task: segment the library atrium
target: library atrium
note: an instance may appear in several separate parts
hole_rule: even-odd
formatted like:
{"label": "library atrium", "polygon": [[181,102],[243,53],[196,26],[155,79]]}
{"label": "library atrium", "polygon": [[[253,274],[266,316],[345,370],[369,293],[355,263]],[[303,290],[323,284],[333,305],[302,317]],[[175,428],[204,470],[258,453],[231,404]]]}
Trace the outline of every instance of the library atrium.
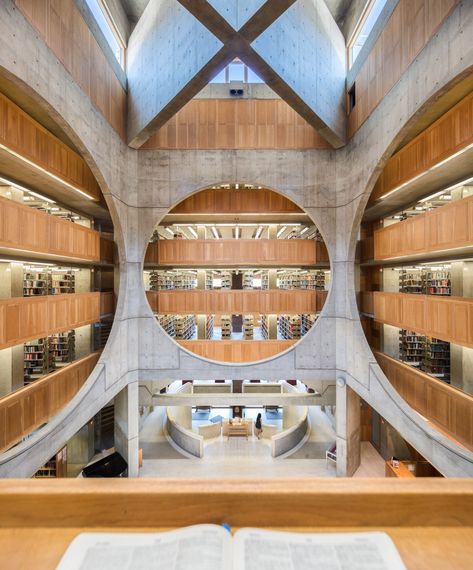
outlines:
{"label": "library atrium", "polygon": [[[473,558],[473,74],[473,0],[4,0],[0,1],[0,534],[0,568],[163,568],[217,570],[221,567],[190,548],[184,563],[128,563],[110,546],[105,555],[82,531],[158,531],[203,524],[304,532],[383,531],[399,553],[389,566],[379,561],[333,567],[356,569],[470,569]],[[303,570],[332,567],[314,559],[286,563],[277,541],[246,551],[240,567]]]}

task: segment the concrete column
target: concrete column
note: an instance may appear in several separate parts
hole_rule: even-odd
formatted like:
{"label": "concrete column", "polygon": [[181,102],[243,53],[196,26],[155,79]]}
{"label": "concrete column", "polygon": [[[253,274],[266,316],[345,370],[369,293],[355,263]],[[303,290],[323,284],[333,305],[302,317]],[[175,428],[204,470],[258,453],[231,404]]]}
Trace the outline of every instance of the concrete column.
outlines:
{"label": "concrete column", "polygon": [[197,337],[199,340],[202,339],[206,339],[206,333],[207,315],[197,315]]}
{"label": "concrete column", "polygon": [[277,239],[277,228],[278,228],[277,224],[270,224],[268,228],[268,239]]}
{"label": "concrete column", "polygon": [[268,288],[271,289],[277,289],[277,270],[275,269],[269,269],[268,272]]}
{"label": "concrete column", "polygon": [[360,431],[361,420],[360,405],[360,398],[356,392],[347,386],[343,378],[338,378],[336,385],[336,429],[337,459],[337,477],[351,477],[360,465],[361,458],[360,439],[361,436]]}
{"label": "concrete column", "polygon": [[115,407],[114,428],[115,449],[124,457],[128,464],[128,478],[138,477],[139,429],[139,397],[138,382],[133,382],[118,393],[114,400]]}
{"label": "concrete column", "polygon": [[269,339],[277,339],[277,333],[278,329],[277,316],[276,314],[269,314],[271,315],[267,315],[268,319],[268,333]]}
{"label": "concrete column", "polygon": [[206,270],[200,269],[197,272],[197,289],[200,290],[204,290],[206,287]]}

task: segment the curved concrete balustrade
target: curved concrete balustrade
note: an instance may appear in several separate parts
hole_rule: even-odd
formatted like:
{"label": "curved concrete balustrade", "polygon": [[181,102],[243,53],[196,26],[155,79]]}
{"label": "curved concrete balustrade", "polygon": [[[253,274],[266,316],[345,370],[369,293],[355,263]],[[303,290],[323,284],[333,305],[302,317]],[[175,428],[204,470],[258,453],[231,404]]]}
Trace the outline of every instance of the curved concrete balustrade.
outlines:
{"label": "curved concrete balustrade", "polygon": [[304,438],[310,428],[308,417],[308,408],[306,408],[303,416],[298,423],[287,429],[274,435],[271,439],[272,455],[275,457],[285,454],[295,448]]}
{"label": "curved concrete balustrade", "polygon": [[220,421],[216,423],[211,423],[199,426],[198,431],[199,435],[206,439],[210,439],[215,438],[220,436],[222,431],[222,422]]}
{"label": "curved concrete balustrade", "polygon": [[199,458],[203,457],[203,446],[204,436],[197,434],[191,430],[185,428],[176,421],[172,414],[173,408],[167,408],[166,428],[169,436],[173,441],[177,445],[189,454]]}

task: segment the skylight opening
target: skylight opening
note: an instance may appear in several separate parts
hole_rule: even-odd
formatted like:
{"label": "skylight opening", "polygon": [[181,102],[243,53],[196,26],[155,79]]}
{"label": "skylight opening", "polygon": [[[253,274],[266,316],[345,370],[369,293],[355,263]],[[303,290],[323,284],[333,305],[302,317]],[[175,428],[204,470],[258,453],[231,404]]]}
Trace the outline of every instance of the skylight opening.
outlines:
{"label": "skylight opening", "polygon": [[349,67],[351,67],[355,61],[362,49],[374,26],[378,20],[381,13],[387,2],[387,0],[369,0],[369,1],[351,40],[348,45],[348,59]]}
{"label": "skylight opening", "polygon": [[229,83],[232,81],[236,81],[244,83],[264,83],[264,81],[252,70],[239,59],[235,58],[234,60],[216,75],[210,82],[213,84],[222,84]]}
{"label": "skylight opening", "polygon": [[93,15],[95,20],[105,37],[114,55],[122,68],[124,68],[125,58],[125,46],[106,8],[101,0],[86,0],[86,2]]}

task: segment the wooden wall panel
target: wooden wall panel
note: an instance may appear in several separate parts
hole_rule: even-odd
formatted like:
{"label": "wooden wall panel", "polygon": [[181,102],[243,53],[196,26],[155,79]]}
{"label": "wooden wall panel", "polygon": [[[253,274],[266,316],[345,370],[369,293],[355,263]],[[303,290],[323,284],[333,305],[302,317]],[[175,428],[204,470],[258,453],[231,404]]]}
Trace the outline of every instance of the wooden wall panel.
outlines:
{"label": "wooden wall panel", "polygon": [[356,104],[348,117],[348,133],[351,138],[400,78],[434,34],[438,28],[457,4],[459,0],[400,0],[389,19],[369,55],[361,67],[355,79],[356,89]]}
{"label": "wooden wall panel", "polygon": [[114,292],[110,291],[111,292],[100,292],[100,316],[111,314],[115,312],[115,296]]}
{"label": "wooden wall panel", "polygon": [[0,399],[0,453],[10,448],[31,432],[50,420],[55,414],[71,400],[88,378],[99,358],[98,352],[74,362],[69,365],[38,380],[31,384],[12,393],[5,397]]}
{"label": "wooden wall panel", "polygon": [[467,448],[473,451],[473,396],[456,389],[441,381],[408,365],[379,352],[375,352],[375,356],[381,368],[391,383],[405,401],[414,409],[431,422]]}
{"label": "wooden wall panel", "polygon": [[178,340],[178,344],[184,348],[200,356],[211,360],[237,363],[244,362],[253,362],[272,357],[290,348],[298,341],[294,340],[266,340],[250,342],[246,341],[230,340],[220,340],[216,341],[208,340]]}
{"label": "wooden wall panel", "polygon": [[310,240],[269,240],[239,239],[199,240],[162,240],[148,245],[144,263],[174,266],[233,266],[237,264],[251,264],[263,267],[284,265],[289,266],[301,266],[314,265],[318,263],[328,263],[328,254],[324,244]]}
{"label": "wooden wall panel", "polygon": [[53,295],[30,297],[19,297],[4,299],[0,299],[0,349],[49,335],[96,322],[100,320],[101,292],[86,292],[73,294]]}
{"label": "wooden wall panel", "polygon": [[377,181],[369,201],[374,201],[380,198],[398,186],[408,181],[464,148],[473,143],[473,92],[465,97],[441,117],[390,158]]}
{"label": "wooden wall panel", "polygon": [[295,314],[320,312],[327,297],[327,291],[293,290],[264,290],[260,291],[246,290],[166,290],[164,291],[147,291],[147,297],[153,311],[163,314],[241,314],[249,313],[260,314],[281,314],[288,313]]}
{"label": "wooden wall panel", "polygon": [[47,130],[4,95],[0,93],[0,143],[9,149],[58,177],[66,182],[75,186],[97,200],[101,199],[101,191],[90,169],[82,157]]}
{"label": "wooden wall panel", "polygon": [[237,189],[208,188],[194,194],[182,201],[169,212],[173,214],[238,214],[271,213],[275,214],[294,213],[303,213],[302,209],[289,199],[271,190],[263,188],[258,190],[241,188]]}
{"label": "wooden wall panel", "polygon": [[410,330],[446,341],[468,347],[473,347],[473,298],[448,297],[387,292],[373,292],[374,304],[374,319],[379,322]]}
{"label": "wooden wall panel", "polygon": [[14,0],[17,5],[48,46],[101,113],[124,141],[125,139],[126,111],[126,93],[105,57],[101,48],[93,36],[73,0]]}
{"label": "wooden wall panel", "polygon": [[178,112],[140,148],[145,149],[307,149],[332,148],[321,135],[291,108],[285,101],[278,99],[193,99]]}
{"label": "wooden wall panel", "polygon": [[374,259],[379,260],[395,258],[429,252],[438,252],[453,249],[473,247],[473,196],[461,199],[436,209],[374,231]]}
{"label": "wooden wall panel", "polygon": [[[101,252],[100,242],[101,237],[99,232],[84,227],[78,224],[70,222],[34,209],[4,197],[0,197],[0,247],[13,248],[33,252],[47,253],[90,261],[100,261],[103,254],[109,256],[111,247],[107,246],[107,251]],[[112,257],[106,260],[113,262],[113,243],[112,246]]]}

